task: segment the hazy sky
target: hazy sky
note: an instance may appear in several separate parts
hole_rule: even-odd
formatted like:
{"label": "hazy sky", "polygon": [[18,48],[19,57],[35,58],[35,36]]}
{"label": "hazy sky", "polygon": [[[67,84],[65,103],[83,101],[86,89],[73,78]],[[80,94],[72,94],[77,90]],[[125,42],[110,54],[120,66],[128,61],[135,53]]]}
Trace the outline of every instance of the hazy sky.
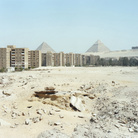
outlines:
{"label": "hazy sky", "polygon": [[138,0],[0,0],[0,47],[5,47],[10,44],[16,45],[18,47],[27,47],[33,50],[35,49],[44,41],[50,45],[56,52],[65,51],[63,52],[68,52],[83,53],[95,43],[98,39],[102,41],[110,50],[116,50],[131,49],[132,46],[138,46]]}

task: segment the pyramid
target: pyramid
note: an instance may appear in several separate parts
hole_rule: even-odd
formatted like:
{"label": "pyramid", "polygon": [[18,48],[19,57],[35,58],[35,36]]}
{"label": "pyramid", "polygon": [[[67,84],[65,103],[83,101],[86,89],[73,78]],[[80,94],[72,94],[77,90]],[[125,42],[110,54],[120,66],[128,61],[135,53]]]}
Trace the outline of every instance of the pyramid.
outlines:
{"label": "pyramid", "polygon": [[54,53],[56,52],[45,42],[44,42],[35,50],[39,50],[43,53],[48,53],[46,52],[50,51]]}
{"label": "pyramid", "polygon": [[85,52],[109,52],[110,50],[99,40],[98,40]]}

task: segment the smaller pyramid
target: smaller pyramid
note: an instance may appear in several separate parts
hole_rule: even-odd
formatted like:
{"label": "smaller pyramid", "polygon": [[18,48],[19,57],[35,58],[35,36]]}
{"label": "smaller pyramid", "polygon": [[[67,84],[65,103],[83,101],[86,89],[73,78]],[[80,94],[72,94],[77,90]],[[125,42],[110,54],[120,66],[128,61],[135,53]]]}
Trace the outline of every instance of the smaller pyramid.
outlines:
{"label": "smaller pyramid", "polygon": [[44,42],[35,50],[40,50],[42,54],[43,53],[46,53],[50,51],[50,52],[55,53],[55,51],[45,42]]}
{"label": "smaller pyramid", "polygon": [[109,52],[110,51],[109,48],[108,48],[99,40],[98,40],[85,52]]}

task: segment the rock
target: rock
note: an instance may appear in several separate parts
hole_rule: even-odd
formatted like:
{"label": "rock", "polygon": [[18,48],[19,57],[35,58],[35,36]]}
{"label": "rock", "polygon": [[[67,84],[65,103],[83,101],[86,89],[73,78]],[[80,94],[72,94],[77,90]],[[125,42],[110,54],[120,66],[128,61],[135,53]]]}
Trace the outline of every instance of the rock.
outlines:
{"label": "rock", "polygon": [[91,117],[90,122],[93,123],[93,122],[96,123],[99,121],[95,118],[97,117]]}
{"label": "rock", "polygon": [[133,125],[135,129],[138,129],[138,125],[136,124]]}
{"label": "rock", "polygon": [[93,95],[89,95],[90,100],[91,99],[94,99],[96,97]]}
{"label": "rock", "polygon": [[11,126],[11,124],[1,119],[0,120],[0,126]]}
{"label": "rock", "polygon": [[114,126],[118,128],[119,128],[119,125],[115,124]]}
{"label": "rock", "polygon": [[82,89],[84,89],[84,85],[79,87]]}
{"label": "rock", "polygon": [[11,96],[12,92],[11,94],[11,91],[3,91],[2,93],[7,96]]}
{"label": "rock", "polygon": [[60,112],[59,108],[58,110],[55,110],[55,112]]}
{"label": "rock", "polygon": [[53,115],[55,114],[51,111],[49,111],[48,115]]}
{"label": "rock", "polygon": [[48,125],[53,126],[53,122],[48,122]]}
{"label": "rock", "polygon": [[54,125],[58,126],[56,125],[61,125],[61,122],[54,122]]}
{"label": "rock", "polygon": [[11,115],[13,119],[15,119],[17,115],[14,113],[11,114]]}
{"label": "rock", "polygon": [[32,106],[27,106],[27,108],[32,108]]}
{"label": "rock", "polygon": [[63,115],[59,115],[60,118],[64,118],[64,116]]}
{"label": "rock", "polygon": [[40,122],[43,118],[41,115],[39,118]]}
{"label": "rock", "polygon": [[70,102],[70,103],[73,108],[74,109],[80,111],[84,111],[85,109],[82,103],[82,102],[81,98],[73,96],[72,95]]}
{"label": "rock", "polygon": [[25,114],[26,113],[22,112],[22,116],[25,116]]}
{"label": "rock", "polygon": [[85,117],[81,115],[77,116],[80,118],[84,118]]}
{"label": "rock", "polygon": [[42,110],[38,109],[36,110],[37,114],[42,115]]}
{"label": "rock", "polygon": [[138,128],[133,130],[135,131],[133,132],[138,132]]}
{"label": "rock", "polygon": [[31,122],[31,120],[30,119],[26,119],[25,121],[25,125],[29,125]]}
{"label": "rock", "polygon": [[85,90],[87,90],[91,89],[91,86],[90,85],[86,85],[85,88]]}
{"label": "rock", "polygon": [[33,123],[36,123],[40,121],[40,118],[38,117],[36,117],[32,119]]}
{"label": "rock", "polygon": [[44,109],[40,109],[45,113],[46,113],[46,110]]}
{"label": "rock", "polygon": [[115,84],[115,81],[112,81],[113,84]]}
{"label": "rock", "polygon": [[128,132],[132,132],[131,133],[135,131],[131,128],[127,129],[130,131]]}

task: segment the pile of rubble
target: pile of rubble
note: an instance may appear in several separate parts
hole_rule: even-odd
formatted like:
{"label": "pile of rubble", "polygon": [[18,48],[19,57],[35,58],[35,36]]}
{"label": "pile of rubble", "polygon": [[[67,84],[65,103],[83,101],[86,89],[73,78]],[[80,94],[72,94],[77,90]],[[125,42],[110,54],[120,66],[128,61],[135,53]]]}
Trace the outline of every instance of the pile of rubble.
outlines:
{"label": "pile of rubble", "polygon": [[73,110],[72,109],[76,111],[84,111],[88,108],[87,104],[89,101],[89,105],[91,103],[92,99],[93,99],[97,96],[95,95],[93,95],[85,92],[79,91],[75,91],[63,92],[55,91],[55,88],[53,87],[46,87],[44,91],[36,91],[33,95],[29,101],[34,101],[34,97],[35,97],[39,98],[37,100],[41,101],[44,104],[48,104],[56,106],[61,109],[69,110]]}

